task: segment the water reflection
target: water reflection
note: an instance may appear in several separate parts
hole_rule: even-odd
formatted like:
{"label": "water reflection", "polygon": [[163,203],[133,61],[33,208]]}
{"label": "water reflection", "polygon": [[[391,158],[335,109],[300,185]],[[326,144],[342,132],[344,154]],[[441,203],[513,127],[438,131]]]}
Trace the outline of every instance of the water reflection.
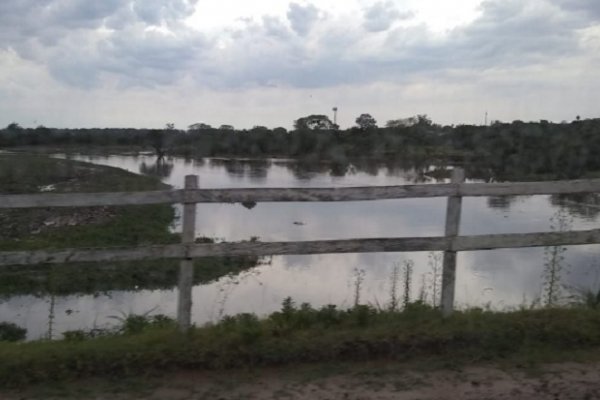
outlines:
{"label": "water reflection", "polygon": [[[283,298],[291,296],[298,302],[309,302],[316,306],[333,303],[344,307],[352,304],[354,269],[366,270],[361,297],[365,303],[386,304],[390,274],[394,264],[409,259],[415,262],[412,295],[417,297],[431,273],[429,253],[376,254],[358,254],[273,257],[271,264],[258,266],[255,274],[244,274],[233,283],[226,278],[207,284],[198,284],[194,289],[194,321],[201,323],[225,314],[241,312],[267,313],[278,309]],[[443,235],[446,202],[443,198],[337,203],[283,203],[235,204],[198,204],[197,235],[234,241],[258,237],[263,241],[279,241]],[[174,158],[168,161],[168,173],[158,174],[164,182],[177,188],[182,187],[185,175],[197,174],[202,188],[269,187],[322,187],[375,186],[446,182],[449,176],[450,167],[433,163],[390,160],[360,160],[349,163],[305,163],[286,160],[229,160],[219,159],[189,160]],[[537,298],[541,292],[543,265],[543,248],[467,252],[459,253],[457,279],[457,302],[459,306],[489,304],[495,308],[516,307]],[[562,207],[573,216],[573,229],[592,229],[598,227],[598,209],[589,207],[600,203],[596,196],[513,196],[486,198],[464,198],[460,233],[467,235],[494,233],[524,233],[550,230],[550,218]],[[155,311],[173,315],[176,297],[170,288],[141,291],[119,290],[102,293],[97,296],[56,296],[54,332],[106,324],[118,311],[143,313],[158,307]],[[0,304],[0,313],[31,330],[31,335],[44,333],[39,321],[47,321],[48,302],[31,296],[13,296]],[[567,250],[565,262],[570,265],[570,274],[565,276],[565,285],[576,288],[589,282],[589,271],[597,262],[598,246],[572,246]],[[112,156],[92,159],[78,155],[79,160],[120,167],[136,173],[155,170],[156,158],[149,156]],[[493,180],[485,171],[467,171],[469,181]]]}
{"label": "water reflection", "polygon": [[249,160],[227,159],[210,159],[209,163],[212,168],[223,168],[232,178],[247,178],[254,183],[260,183],[266,180],[271,164],[271,160]]}
{"label": "water reflection", "polygon": [[155,176],[161,178],[168,178],[172,173],[174,167],[173,163],[167,160],[163,157],[158,157],[154,163],[147,163],[144,161],[141,162],[139,169],[140,174]]}
{"label": "water reflection", "polygon": [[501,210],[508,211],[513,203],[515,202],[517,196],[491,196],[487,198],[487,205],[491,208],[499,209]]}
{"label": "water reflection", "polygon": [[581,218],[593,220],[597,218],[600,214],[600,196],[595,193],[582,193],[578,194],[564,194],[551,196],[550,200],[552,205],[566,208],[569,214],[577,216]]}

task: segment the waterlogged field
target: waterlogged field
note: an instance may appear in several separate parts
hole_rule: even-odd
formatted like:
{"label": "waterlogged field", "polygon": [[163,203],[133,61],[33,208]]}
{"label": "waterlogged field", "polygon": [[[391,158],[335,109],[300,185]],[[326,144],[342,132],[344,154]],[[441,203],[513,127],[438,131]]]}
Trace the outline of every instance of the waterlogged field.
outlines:
{"label": "waterlogged field", "polygon": [[[298,305],[305,302],[317,307],[332,303],[343,309],[358,303],[384,308],[405,298],[431,303],[437,300],[440,291],[441,253],[404,253],[400,254],[359,254],[274,257],[258,260],[214,260],[197,263],[194,293],[193,319],[197,324],[220,320],[223,316],[241,313],[267,314],[280,309],[283,300],[290,295]],[[16,268],[5,271],[0,281],[3,291],[0,312],[4,319],[28,329],[28,338],[59,337],[63,331],[116,325],[127,314],[175,314],[177,264],[158,261],[151,263],[88,267],[81,273],[82,266],[46,268],[32,279],[27,271]],[[307,240],[366,237],[422,236],[443,235],[446,200],[441,198],[337,203],[268,203],[247,207],[237,204],[198,205],[197,236],[230,241],[258,239],[264,241]],[[153,185],[166,184],[180,188],[186,174],[198,174],[202,188],[271,187],[324,187],[392,185],[441,182],[448,177],[446,166],[385,164],[379,163],[304,165],[293,161],[204,159],[192,161],[174,158],[158,163],[152,156],[76,156],[71,159],[125,169],[133,173],[153,177]],[[566,302],[582,288],[591,288],[600,282],[597,266],[598,246],[574,246],[570,248],[502,250],[459,253],[458,261],[457,302],[459,307],[480,306],[503,310],[553,301]],[[503,198],[464,198],[461,234],[475,234],[546,231],[563,228],[590,229],[598,226],[598,209],[589,198],[561,199],[549,196]],[[109,242],[129,244],[177,240],[175,233],[180,229],[177,218],[164,224],[166,231],[157,237],[133,236],[111,229],[98,236],[92,233],[103,224],[102,215],[89,235]],[[59,240],[42,228],[33,241],[2,241],[2,248],[51,247],[87,245],[80,234],[69,240]],[[80,191],[120,190],[124,178],[116,177],[105,181],[102,189],[81,184]],[[172,208],[164,208],[129,217],[127,221],[156,221],[162,213],[168,214]],[[30,190],[61,190],[61,184],[46,178],[44,184],[33,182]],[[411,283],[405,291],[407,274]]]}

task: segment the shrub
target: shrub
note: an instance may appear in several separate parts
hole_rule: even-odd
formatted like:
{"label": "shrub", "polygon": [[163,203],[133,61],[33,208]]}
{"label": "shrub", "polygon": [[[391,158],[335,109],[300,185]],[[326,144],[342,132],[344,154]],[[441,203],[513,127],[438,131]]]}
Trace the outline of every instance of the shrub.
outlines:
{"label": "shrub", "polygon": [[27,330],[24,328],[20,327],[13,323],[5,322],[0,322],[0,341],[13,342],[24,340],[26,336]]}

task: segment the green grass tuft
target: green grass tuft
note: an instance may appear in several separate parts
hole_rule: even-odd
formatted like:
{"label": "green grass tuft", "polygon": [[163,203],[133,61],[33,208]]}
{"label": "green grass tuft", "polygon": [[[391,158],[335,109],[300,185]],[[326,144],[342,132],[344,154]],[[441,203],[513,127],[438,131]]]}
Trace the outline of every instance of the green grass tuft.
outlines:
{"label": "green grass tuft", "polygon": [[290,298],[281,310],[261,320],[251,313],[225,317],[220,323],[194,328],[187,334],[179,334],[170,320],[154,320],[139,316],[127,316],[123,321],[123,328],[117,332],[95,338],[83,333],[72,334],[64,340],[51,342],[45,341],[16,344],[0,344],[0,386],[16,386],[39,382],[97,376],[110,377],[134,376],[179,369],[208,369],[241,368],[311,362],[362,361],[382,359],[403,360],[432,357],[451,359],[452,363],[497,360],[520,356],[531,362],[548,359],[558,352],[592,350],[600,347],[600,311],[585,308],[526,310],[510,312],[494,312],[477,309],[457,312],[449,318],[443,318],[438,311],[420,303],[412,303],[403,311],[376,310],[367,305],[341,311],[332,305],[316,309],[306,304],[297,307]]}

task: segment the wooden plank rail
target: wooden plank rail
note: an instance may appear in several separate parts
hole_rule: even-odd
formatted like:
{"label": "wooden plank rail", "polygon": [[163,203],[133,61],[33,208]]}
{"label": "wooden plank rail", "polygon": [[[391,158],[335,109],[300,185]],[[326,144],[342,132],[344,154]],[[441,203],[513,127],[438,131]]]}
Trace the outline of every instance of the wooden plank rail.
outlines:
{"label": "wooden plank rail", "polygon": [[207,244],[179,244],[125,248],[79,249],[24,251],[10,251],[0,252],[0,267],[14,265],[59,264],[81,262],[111,262],[158,259],[182,259],[207,257],[293,255],[359,253],[390,252],[453,251],[468,251],[531,247],[539,247],[565,245],[583,245],[600,243],[600,229],[563,232],[543,232],[512,234],[499,234],[447,237],[443,236],[435,237],[374,238],[288,242],[234,242]]}
{"label": "wooden plank rail", "polygon": [[[188,255],[180,261],[180,266],[178,280],[178,309],[177,313],[178,321],[178,326],[181,331],[187,331],[191,325],[192,294],[193,286],[193,261]],[[196,203],[187,199],[183,206],[182,241],[182,245],[189,246],[195,242],[196,210]],[[185,177],[185,190],[198,189],[198,176],[194,175],[189,175]]]}
{"label": "wooden plank rail", "polygon": [[241,189],[201,189],[137,192],[95,193],[51,193],[23,195],[0,195],[0,208],[70,207],[124,205],[191,203],[293,202],[373,201],[372,200],[463,196],[464,197],[532,195],[600,192],[600,179],[589,180],[556,181],[542,182],[435,184],[371,187],[315,188],[263,188]]}
{"label": "wooden plank rail", "polygon": [[[447,249],[443,255],[442,281],[441,296],[441,310],[444,315],[449,315],[453,309],[456,275],[456,266],[457,252],[453,249]],[[445,228],[445,237],[455,239],[459,234],[462,206],[462,197],[458,196],[449,196],[447,202],[447,206]],[[461,168],[452,170],[451,183],[458,185],[463,183],[465,179],[465,174]]]}
{"label": "wooden plank rail", "polygon": [[[504,196],[591,193],[600,192],[600,179],[542,182],[496,183],[464,183],[464,172],[458,168],[453,171],[451,183],[374,187],[318,188],[198,189],[197,176],[186,176],[185,189],[163,191],[100,193],[59,193],[0,195],[0,209],[20,208],[110,206],[184,203],[182,244],[178,244],[125,248],[73,249],[0,252],[0,266],[125,261],[163,259],[177,259],[181,261],[178,288],[177,318],[180,329],[184,331],[190,327],[191,319],[193,270],[192,260],[196,258],[227,256],[253,256],[394,252],[444,251],[444,262],[441,305],[444,316],[453,312],[457,252],[464,251],[528,247],[595,244],[600,243],[600,230],[459,236],[462,196]],[[195,237],[196,203],[298,202],[368,201],[375,200],[447,197],[448,202],[444,237],[379,238],[290,242],[252,242],[197,244],[193,242]]]}
{"label": "wooden plank rail", "polygon": [[49,207],[76,207],[99,206],[132,205],[161,204],[171,204],[183,202],[183,190],[168,190],[166,191],[128,192],[86,193],[53,193],[18,195],[0,195],[0,209],[7,208],[26,208]]}

